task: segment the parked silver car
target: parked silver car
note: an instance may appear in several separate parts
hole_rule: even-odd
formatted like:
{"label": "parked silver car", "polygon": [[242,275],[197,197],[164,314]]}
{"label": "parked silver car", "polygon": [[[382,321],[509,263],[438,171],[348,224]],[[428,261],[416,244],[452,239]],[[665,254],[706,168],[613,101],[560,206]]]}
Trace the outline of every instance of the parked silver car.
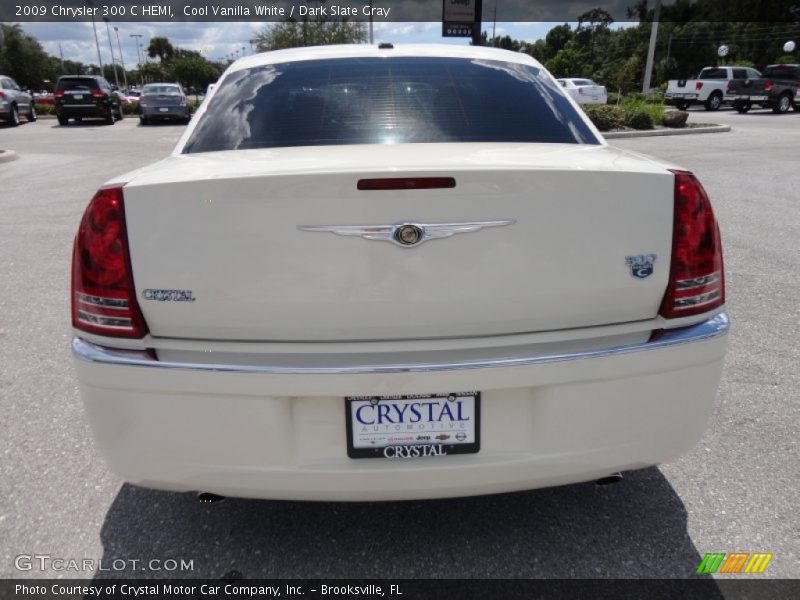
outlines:
{"label": "parked silver car", "polygon": [[4,75],[0,75],[0,120],[4,121],[10,126],[16,126],[20,123],[20,114],[24,114],[29,122],[36,121],[37,117],[32,94],[28,91],[24,90],[10,77]]}
{"label": "parked silver car", "polygon": [[139,116],[141,124],[147,124],[155,120],[170,119],[188,123],[191,117],[191,109],[189,105],[187,96],[182,87],[176,83],[154,83],[143,86],[139,100]]}

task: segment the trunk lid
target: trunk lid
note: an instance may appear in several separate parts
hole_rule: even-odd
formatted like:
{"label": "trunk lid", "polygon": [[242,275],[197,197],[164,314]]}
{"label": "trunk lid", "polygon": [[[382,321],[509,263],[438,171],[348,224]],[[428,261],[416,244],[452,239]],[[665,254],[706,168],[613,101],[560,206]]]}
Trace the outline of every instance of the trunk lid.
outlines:
{"label": "trunk lid", "polygon": [[[603,146],[548,144],[406,144],[233,151],[174,156],[132,175],[123,189],[134,280],[143,313],[153,336],[215,340],[379,340],[474,336],[555,330],[655,318],[667,283],[672,231],[674,175],[648,159]],[[408,222],[430,224],[491,221],[514,220],[514,224],[487,228],[405,248],[389,242],[297,229],[301,226],[381,225]],[[369,191],[356,189],[359,179],[387,177],[454,177],[455,188]],[[656,255],[652,276],[634,277],[626,256]]]}

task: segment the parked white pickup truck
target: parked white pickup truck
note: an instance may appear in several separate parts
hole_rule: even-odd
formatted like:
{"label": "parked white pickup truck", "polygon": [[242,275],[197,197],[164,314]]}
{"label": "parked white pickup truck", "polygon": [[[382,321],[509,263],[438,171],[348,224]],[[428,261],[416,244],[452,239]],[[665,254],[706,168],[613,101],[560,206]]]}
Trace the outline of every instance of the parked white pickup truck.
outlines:
{"label": "parked white pickup truck", "polygon": [[735,79],[744,80],[758,78],[761,74],[756,70],[748,67],[726,66],[724,67],[707,67],[701,70],[696,79],[682,80],[669,80],[665,97],[666,101],[675,105],[679,110],[684,110],[694,103],[703,103],[706,110],[717,110],[722,105],[728,81]]}

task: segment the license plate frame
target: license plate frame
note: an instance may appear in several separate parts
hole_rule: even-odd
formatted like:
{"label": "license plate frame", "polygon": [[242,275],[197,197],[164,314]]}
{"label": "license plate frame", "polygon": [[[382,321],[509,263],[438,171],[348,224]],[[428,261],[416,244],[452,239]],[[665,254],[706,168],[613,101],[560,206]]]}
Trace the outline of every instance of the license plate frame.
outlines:
{"label": "license plate frame", "polygon": [[[460,454],[472,454],[480,452],[480,423],[481,393],[476,391],[430,394],[345,397],[345,411],[347,454],[351,459],[370,458],[380,458],[393,460],[400,458],[416,458]],[[396,431],[384,431],[377,434],[386,438],[385,443],[378,442],[374,446],[364,447],[363,438],[358,441],[358,447],[354,442],[353,407],[392,401],[407,404],[434,399],[446,402],[458,402],[459,398],[463,399],[472,398],[472,415],[473,419],[470,442],[469,429],[465,430],[455,427],[444,427],[438,430],[426,420],[425,429],[420,429],[420,423],[415,423],[416,429]],[[419,456],[388,456],[384,453],[385,447],[419,447]],[[466,434],[466,441],[458,441],[456,437],[460,431]],[[405,438],[412,437],[416,439],[390,440],[392,435]],[[447,439],[437,439],[436,435],[447,435]],[[408,450],[409,455],[417,451]],[[451,405],[451,412],[455,405]]]}

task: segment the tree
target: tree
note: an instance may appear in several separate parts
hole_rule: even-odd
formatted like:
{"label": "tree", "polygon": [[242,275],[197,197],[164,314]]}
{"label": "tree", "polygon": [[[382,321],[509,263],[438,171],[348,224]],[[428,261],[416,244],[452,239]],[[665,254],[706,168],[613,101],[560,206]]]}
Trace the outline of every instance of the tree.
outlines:
{"label": "tree", "polygon": [[9,25],[0,25],[0,73],[10,76],[21,86],[33,89],[43,89],[45,79],[50,79],[48,56],[35,38],[25,34],[19,24]]}
{"label": "tree", "polygon": [[368,39],[365,25],[359,22],[335,21],[322,18],[315,20],[305,19],[299,22],[293,20],[272,24],[257,34],[254,39],[257,50],[261,52],[293,47],[338,44],[365,43]]}
{"label": "tree", "polygon": [[583,70],[585,64],[581,55],[573,49],[565,48],[557,53],[555,57],[548,61],[546,65],[548,70],[556,77],[564,77],[591,76],[585,74]]}
{"label": "tree", "polygon": [[204,89],[211,83],[218,79],[220,72],[214,65],[195,52],[187,52],[182,56],[177,56],[170,60],[167,67],[170,79],[178,81],[187,89]]}
{"label": "tree", "polygon": [[147,49],[147,55],[151,58],[158,57],[160,62],[163,62],[170,59],[175,54],[175,49],[166,37],[152,37]]}

